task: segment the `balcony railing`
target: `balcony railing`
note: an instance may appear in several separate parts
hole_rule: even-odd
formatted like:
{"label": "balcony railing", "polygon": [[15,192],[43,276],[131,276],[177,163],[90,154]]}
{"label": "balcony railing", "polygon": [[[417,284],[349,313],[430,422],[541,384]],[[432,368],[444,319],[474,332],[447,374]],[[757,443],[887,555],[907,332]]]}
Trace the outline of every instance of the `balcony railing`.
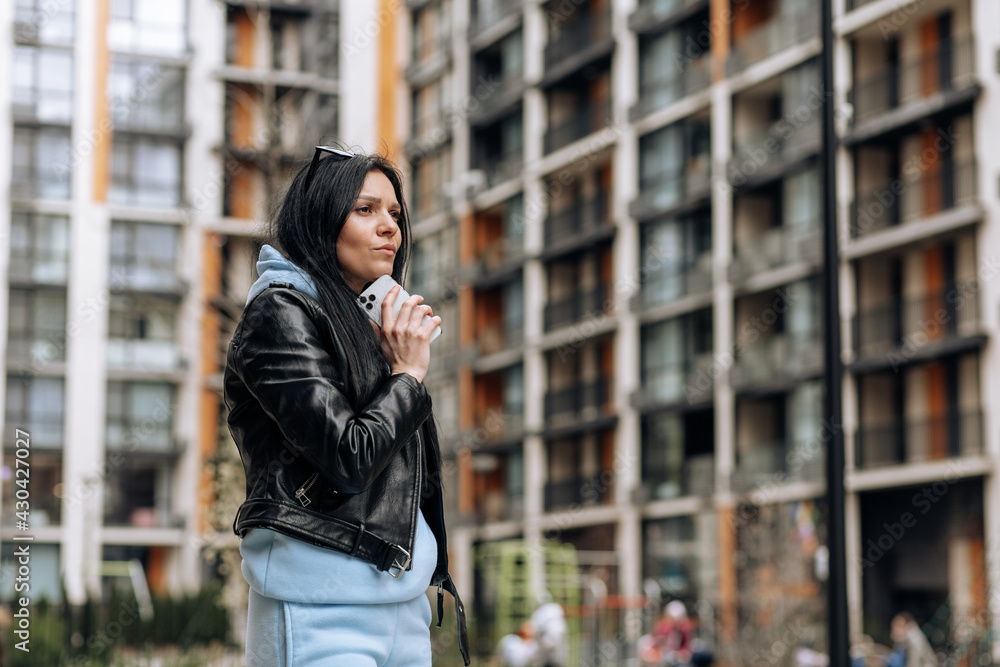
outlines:
{"label": "balcony railing", "polygon": [[729,276],[732,281],[736,282],[766,270],[784,266],[797,261],[817,262],[821,259],[822,243],[818,220],[811,224],[791,227],[774,227],[763,233],[737,244],[735,257],[729,268]]}
{"label": "balcony railing", "polygon": [[476,338],[477,350],[480,355],[492,354],[516,347],[523,342],[523,326],[512,326],[508,323],[499,322],[482,327],[478,330]]}
{"label": "balcony railing", "polygon": [[576,201],[569,207],[556,213],[549,214],[545,222],[545,241],[549,244],[562,242],[568,237],[578,236],[605,226],[609,223],[609,198],[607,192],[600,192],[597,196],[585,201]]}
{"label": "balcony railing", "polygon": [[118,450],[134,453],[173,455],[178,453],[179,448],[177,440],[172,436],[172,427],[170,423],[170,414],[167,409],[163,408],[163,419],[154,418],[136,422],[127,421],[107,422],[105,436],[107,450]]}
{"label": "balcony railing", "polygon": [[637,8],[629,17],[629,25],[633,30],[637,30],[668,18],[688,8],[703,4],[707,4],[706,0],[639,0]]}
{"label": "balcony railing", "polygon": [[518,176],[522,172],[524,164],[523,152],[519,148],[502,154],[496,158],[487,162],[484,167],[487,178],[488,187],[492,187]]}
{"label": "balcony railing", "polygon": [[762,338],[756,343],[740,350],[735,364],[732,368],[731,383],[735,386],[744,387],[781,379],[802,377],[820,372],[823,366],[822,347],[822,340],[817,329],[814,336],[793,336],[786,334],[775,334]]}
{"label": "balcony railing", "polygon": [[609,302],[612,296],[611,285],[602,285],[585,292],[577,293],[567,298],[552,303],[546,304],[544,312],[545,329],[547,331],[576,322],[589,315],[598,316],[604,313],[612,306]]}
{"label": "balcony railing", "polygon": [[937,50],[898,62],[888,63],[879,71],[859,81],[851,92],[855,125],[878,115],[949,90],[961,88],[974,81],[974,43],[971,36],[943,42]]}
{"label": "balcony railing", "polygon": [[559,35],[552,39],[545,47],[544,54],[545,66],[547,70],[585,49],[591,45],[611,37],[612,19],[610,9],[594,13],[578,8],[576,12],[583,12],[581,18],[562,23],[562,29]]}
{"label": "balcony railing", "polygon": [[107,368],[127,368],[166,371],[179,370],[182,366],[179,347],[171,340],[153,340],[109,339],[106,350]]}
{"label": "balcony railing", "polygon": [[13,445],[15,441],[15,432],[18,428],[31,434],[31,447],[42,449],[57,449],[63,447],[64,415],[62,411],[45,412],[40,410],[33,410],[27,413],[23,412],[6,412],[5,423],[9,426],[4,441],[7,446]]}
{"label": "balcony railing", "polygon": [[173,264],[152,264],[142,265],[130,263],[120,263],[112,259],[112,263],[109,268],[109,282],[111,290],[128,290],[177,293],[184,290],[184,282],[177,273]]}
{"label": "balcony railing", "polygon": [[566,119],[554,126],[546,130],[544,137],[545,152],[550,153],[587,136],[607,126],[611,119],[611,103],[609,99],[595,104],[586,103],[581,106]]}
{"label": "balcony railing", "polygon": [[595,418],[602,415],[610,401],[611,381],[607,378],[602,378],[598,380],[585,383],[578,383],[570,387],[554,391],[547,392],[544,399],[544,411],[547,419],[558,415],[571,415],[583,420]]}
{"label": "balcony railing", "polygon": [[633,121],[696,92],[708,88],[711,78],[710,58],[706,55],[694,60],[685,62],[681,71],[671,72],[669,76],[650,80],[640,80],[640,99],[630,111],[630,116]]}
{"label": "balcony railing", "polygon": [[524,238],[516,237],[500,237],[489,243],[483,248],[476,259],[476,267],[479,275],[487,275],[507,265],[519,262],[524,258]]}
{"label": "balcony railing", "polygon": [[508,17],[519,12],[522,4],[519,0],[478,0],[473,4],[470,22],[470,38],[474,39]]}
{"label": "balcony railing", "polygon": [[704,154],[691,156],[685,160],[686,168],[680,171],[664,172],[643,175],[640,181],[640,193],[630,206],[630,214],[642,217],[660,211],[664,211],[708,196],[711,190],[710,155]]}
{"label": "balcony railing", "polygon": [[648,500],[664,500],[687,496],[709,497],[713,493],[715,485],[715,457],[710,454],[686,457],[679,468],[662,465],[652,465],[646,461],[642,470],[644,492]]}
{"label": "balcony railing", "polygon": [[674,403],[686,400],[703,400],[712,397],[714,355],[710,352],[697,355],[685,360],[681,363],[655,367],[643,367],[642,372],[643,378],[641,396],[643,403]]}
{"label": "balcony railing", "polygon": [[546,511],[573,506],[586,506],[604,504],[611,502],[613,495],[613,476],[610,471],[606,471],[604,475],[582,476],[567,480],[546,483],[544,490],[544,503]]}
{"label": "balcony railing", "polygon": [[23,283],[28,282],[50,284],[66,284],[68,269],[67,250],[51,250],[40,248],[35,248],[26,252],[12,252],[9,261],[9,272],[12,282]]}
{"label": "balcony railing", "polygon": [[863,469],[980,455],[983,451],[982,415],[980,411],[961,413],[954,412],[946,415],[913,420],[900,420],[889,424],[865,427],[858,430],[855,436],[856,467]]}
{"label": "balcony railing", "polygon": [[727,75],[732,75],[771,56],[819,34],[820,22],[820,12],[812,11],[794,14],[776,15],[735,44],[726,64]]}
{"label": "balcony railing", "polygon": [[478,520],[482,522],[521,521],[524,517],[524,495],[515,495],[506,493],[502,491],[486,491],[477,504],[476,513]]}
{"label": "balcony railing", "polygon": [[6,356],[8,364],[31,364],[37,368],[52,362],[64,362],[66,358],[67,337],[65,325],[60,328],[36,329],[27,333],[27,338],[21,335],[13,336],[8,339]]}
{"label": "balcony railing", "polygon": [[687,265],[686,269],[675,264],[663,265],[656,269],[648,271],[648,276],[642,284],[638,303],[644,308],[670,303],[685,296],[710,292],[712,287],[712,276],[711,257],[709,253],[705,253]]}
{"label": "balcony railing", "polygon": [[970,160],[962,163],[942,162],[940,168],[926,172],[914,181],[905,181],[902,175],[874,191],[863,195],[852,206],[851,236],[855,238],[891,227],[928,217],[937,213],[971,204],[976,201],[976,163]]}
{"label": "balcony railing", "polygon": [[821,120],[818,111],[812,111],[806,121],[792,120],[781,118],[764,131],[738,141],[728,167],[728,175],[731,183],[738,186],[763,169],[774,165],[779,166],[819,151],[821,147]]}
{"label": "balcony railing", "polygon": [[978,289],[973,282],[950,286],[932,294],[910,299],[899,299],[859,312],[853,319],[854,352],[861,358],[890,353],[905,345],[913,348],[939,341],[974,334],[979,330]]}
{"label": "balcony railing", "polygon": [[28,87],[15,86],[13,90],[12,103],[12,110],[15,121],[55,123],[60,124],[69,124],[73,115],[73,91],[55,89],[50,90]]}
{"label": "balcony railing", "polygon": [[818,447],[814,441],[805,441],[797,444],[793,443],[779,442],[757,445],[746,451],[740,451],[732,479],[732,487],[735,492],[740,493],[750,492],[757,488],[778,483],[801,482],[821,482],[824,478],[824,456],[822,447]]}

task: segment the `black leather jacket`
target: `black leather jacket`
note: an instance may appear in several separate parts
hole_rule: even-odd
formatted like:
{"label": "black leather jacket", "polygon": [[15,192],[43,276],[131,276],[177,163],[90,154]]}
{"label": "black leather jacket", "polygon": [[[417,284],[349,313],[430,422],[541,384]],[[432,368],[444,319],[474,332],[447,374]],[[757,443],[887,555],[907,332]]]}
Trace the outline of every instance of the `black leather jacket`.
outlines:
{"label": "black leather jacket", "polygon": [[224,398],[229,411],[228,423],[246,471],[246,499],[237,512],[233,530],[242,538],[250,527],[265,527],[364,559],[391,576],[406,576],[414,544],[418,511],[422,511],[438,543],[438,561],[429,585],[438,586],[438,627],[441,623],[444,588],[455,597],[459,629],[459,644],[466,666],[469,662],[464,610],[449,573],[441,487],[439,446],[431,415],[431,400],[422,383],[407,374],[390,375],[387,367],[383,384],[369,403],[358,410],[350,403],[346,361],[331,322],[318,302],[286,283],[273,282],[247,305],[229,345],[224,381]]}

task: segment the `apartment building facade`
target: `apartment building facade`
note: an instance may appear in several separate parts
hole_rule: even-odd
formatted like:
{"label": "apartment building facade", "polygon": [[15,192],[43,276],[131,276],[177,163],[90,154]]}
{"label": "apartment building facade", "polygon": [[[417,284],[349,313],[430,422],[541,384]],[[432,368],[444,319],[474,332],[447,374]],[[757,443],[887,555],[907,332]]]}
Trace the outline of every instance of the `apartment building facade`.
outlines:
{"label": "apartment building facade", "polygon": [[[632,657],[637,637],[651,628],[650,600],[681,599],[692,609],[727,664],[779,664],[795,646],[825,647],[826,530],[824,448],[832,429],[843,429],[845,444],[850,632],[890,644],[888,622],[898,610],[914,613],[937,648],[972,663],[991,654],[998,531],[994,471],[1000,450],[996,413],[998,299],[994,256],[1000,247],[997,136],[989,121],[999,110],[996,31],[1000,8],[982,0],[913,2],[835,0],[835,90],[828,96],[820,81],[820,23],[815,2],[712,0],[518,2],[511,0],[408,0],[399,99],[409,103],[404,154],[409,166],[416,246],[411,287],[439,309],[458,339],[438,353],[429,381],[454,474],[451,539],[459,589],[471,592],[483,652],[518,619],[497,616],[503,584],[484,575],[483,558],[497,542],[523,540],[537,559],[551,541],[575,545],[585,603],[569,611],[587,628],[579,659]],[[838,425],[823,416],[821,105],[835,104],[844,414]],[[535,568],[534,590],[545,588],[542,565]]]}
{"label": "apartment building facade", "polygon": [[[346,62],[340,45],[354,43],[371,15],[354,5],[341,12],[335,0],[291,0],[287,2],[20,0],[0,7],[0,32],[11,37],[1,61],[0,132],[13,151],[3,155],[0,225],[4,242],[5,427],[2,519],[4,600],[13,593],[12,537],[23,533],[14,526],[14,429],[30,434],[33,597],[74,604],[101,599],[117,569],[107,563],[138,560],[151,591],[175,593],[199,589],[216,564],[204,558],[205,547],[233,547],[230,519],[210,516],[219,499],[217,455],[238,461],[226,425],[220,387],[226,347],[255,275],[254,263],[271,205],[316,143],[338,139],[344,132],[368,141],[375,133],[372,119],[350,112],[348,124],[341,123],[340,68],[351,65],[350,80],[373,78],[374,45],[359,44]],[[357,97],[371,108],[375,94]]]}

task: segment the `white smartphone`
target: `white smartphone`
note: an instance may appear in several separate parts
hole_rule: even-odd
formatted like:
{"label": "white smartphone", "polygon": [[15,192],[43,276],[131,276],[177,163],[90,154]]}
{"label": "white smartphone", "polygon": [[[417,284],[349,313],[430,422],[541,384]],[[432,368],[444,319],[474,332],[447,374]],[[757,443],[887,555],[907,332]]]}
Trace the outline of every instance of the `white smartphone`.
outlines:
{"label": "white smartphone", "polygon": [[[390,275],[386,274],[377,279],[359,295],[357,303],[378,326],[382,328],[382,303],[389,291],[398,284]],[[401,287],[393,302],[393,315],[397,318],[403,303],[411,296]],[[441,333],[441,328],[439,324],[433,331],[430,339],[432,343]],[[430,316],[425,316],[423,324],[430,320]]]}

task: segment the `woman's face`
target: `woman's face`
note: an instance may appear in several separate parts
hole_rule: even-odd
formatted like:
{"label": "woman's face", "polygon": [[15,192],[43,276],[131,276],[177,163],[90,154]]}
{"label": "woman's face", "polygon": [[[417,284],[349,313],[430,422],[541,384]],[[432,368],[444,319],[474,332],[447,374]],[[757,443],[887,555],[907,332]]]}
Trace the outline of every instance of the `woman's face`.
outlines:
{"label": "woman's face", "polygon": [[395,256],[401,242],[401,231],[398,223],[401,209],[391,182],[381,171],[373,171],[368,173],[357,200],[346,220],[337,240],[336,248],[337,258],[347,283],[355,292],[360,293],[366,284],[383,275],[392,273]]}

